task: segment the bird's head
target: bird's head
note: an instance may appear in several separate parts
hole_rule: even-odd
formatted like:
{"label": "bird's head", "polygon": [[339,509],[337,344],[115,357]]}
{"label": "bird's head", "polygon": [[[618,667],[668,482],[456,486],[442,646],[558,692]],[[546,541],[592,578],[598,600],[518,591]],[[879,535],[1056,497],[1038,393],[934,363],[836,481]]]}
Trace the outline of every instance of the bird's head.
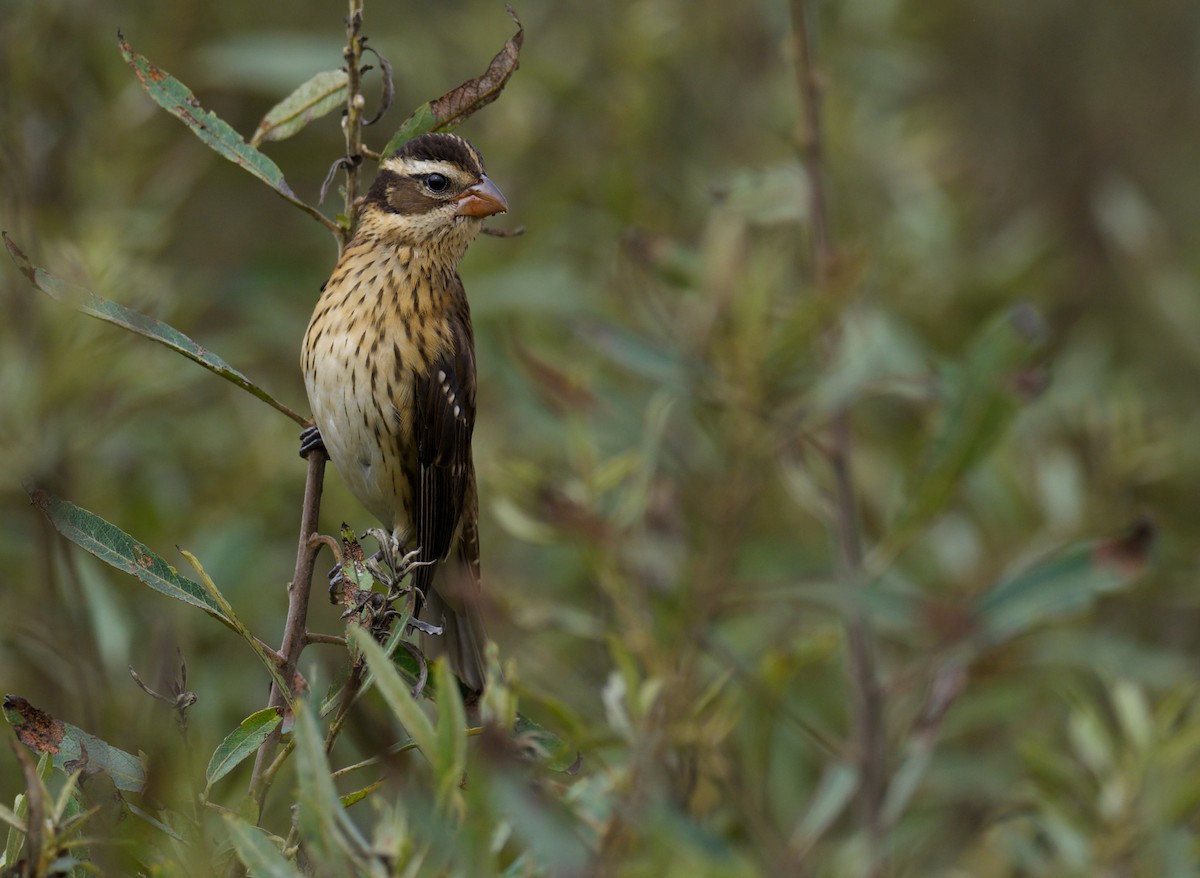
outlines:
{"label": "bird's head", "polygon": [[366,197],[363,219],[373,233],[394,244],[429,248],[456,262],[479,231],[483,218],[508,210],[507,201],[495,184],[486,176],[482,156],[466,139],[453,134],[431,133],[418,137],[383,159],[379,173]]}

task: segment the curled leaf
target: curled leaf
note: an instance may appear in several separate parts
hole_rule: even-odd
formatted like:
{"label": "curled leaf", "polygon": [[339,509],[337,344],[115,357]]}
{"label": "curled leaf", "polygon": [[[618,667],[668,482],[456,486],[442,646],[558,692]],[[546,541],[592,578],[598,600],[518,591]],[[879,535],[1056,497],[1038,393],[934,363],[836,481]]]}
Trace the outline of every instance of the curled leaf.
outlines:
{"label": "curled leaf", "polygon": [[511,6],[506,6],[507,11],[517,24],[518,30],[494,57],[483,74],[467,81],[437,99],[422,104],[404,121],[383,150],[383,155],[389,155],[409,140],[429,131],[449,130],[462,122],[473,113],[495,100],[519,66],[519,58],[524,36],[523,27]]}
{"label": "curled leaf", "polygon": [[332,70],[316,74],[273,107],[262,119],[250,141],[250,145],[256,147],[263,142],[283,140],[297,133],[310,122],[327,114],[345,103],[348,85],[348,74],[343,70]]}
{"label": "curled leaf", "polygon": [[368,51],[375,55],[380,65],[382,78],[380,106],[375,115],[370,119],[363,122],[364,127],[377,123],[385,115],[392,105],[395,93],[393,71],[390,61],[373,48],[363,45],[363,50]]}

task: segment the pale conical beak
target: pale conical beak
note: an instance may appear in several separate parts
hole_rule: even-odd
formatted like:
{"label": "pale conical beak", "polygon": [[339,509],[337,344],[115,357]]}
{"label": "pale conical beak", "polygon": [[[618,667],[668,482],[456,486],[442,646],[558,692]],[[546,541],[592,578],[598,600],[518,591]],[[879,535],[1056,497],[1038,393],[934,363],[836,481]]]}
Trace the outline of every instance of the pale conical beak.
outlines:
{"label": "pale conical beak", "polygon": [[457,215],[483,218],[508,211],[508,203],[501,191],[487,176],[482,176],[479,182],[467,189],[456,198],[458,204]]}

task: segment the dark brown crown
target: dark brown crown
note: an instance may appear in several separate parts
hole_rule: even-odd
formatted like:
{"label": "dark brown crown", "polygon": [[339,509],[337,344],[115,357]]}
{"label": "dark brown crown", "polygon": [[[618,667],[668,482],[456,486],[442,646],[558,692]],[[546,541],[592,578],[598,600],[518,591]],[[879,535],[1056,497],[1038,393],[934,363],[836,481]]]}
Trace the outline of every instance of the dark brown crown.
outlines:
{"label": "dark brown crown", "polygon": [[482,158],[476,149],[465,139],[457,135],[442,133],[427,133],[409,141],[394,154],[399,157],[417,160],[444,161],[453,163],[472,174],[481,175],[485,172]]}

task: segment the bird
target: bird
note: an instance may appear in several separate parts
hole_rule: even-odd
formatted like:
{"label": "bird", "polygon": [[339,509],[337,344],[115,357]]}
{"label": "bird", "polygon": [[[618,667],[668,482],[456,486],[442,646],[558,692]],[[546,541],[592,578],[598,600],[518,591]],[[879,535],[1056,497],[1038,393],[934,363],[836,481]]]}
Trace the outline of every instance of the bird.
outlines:
{"label": "bird", "polygon": [[422,648],[430,657],[445,655],[459,680],[474,693],[482,692],[486,681],[484,651],[487,640],[480,609],[478,502],[471,445],[476,412],[476,363],[470,310],[457,265],[487,217],[508,211],[507,199],[487,175],[481,154],[467,139],[450,133],[428,133],[411,140],[381,160],[378,174],[364,198],[355,230],[321,292],[302,344],[302,367],[315,430],[301,450],[322,444],[333,466],[362,505],[383,524],[403,551],[416,553],[412,584],[416,591],[415,618],[443,630],[437,637],[422,634]]}

